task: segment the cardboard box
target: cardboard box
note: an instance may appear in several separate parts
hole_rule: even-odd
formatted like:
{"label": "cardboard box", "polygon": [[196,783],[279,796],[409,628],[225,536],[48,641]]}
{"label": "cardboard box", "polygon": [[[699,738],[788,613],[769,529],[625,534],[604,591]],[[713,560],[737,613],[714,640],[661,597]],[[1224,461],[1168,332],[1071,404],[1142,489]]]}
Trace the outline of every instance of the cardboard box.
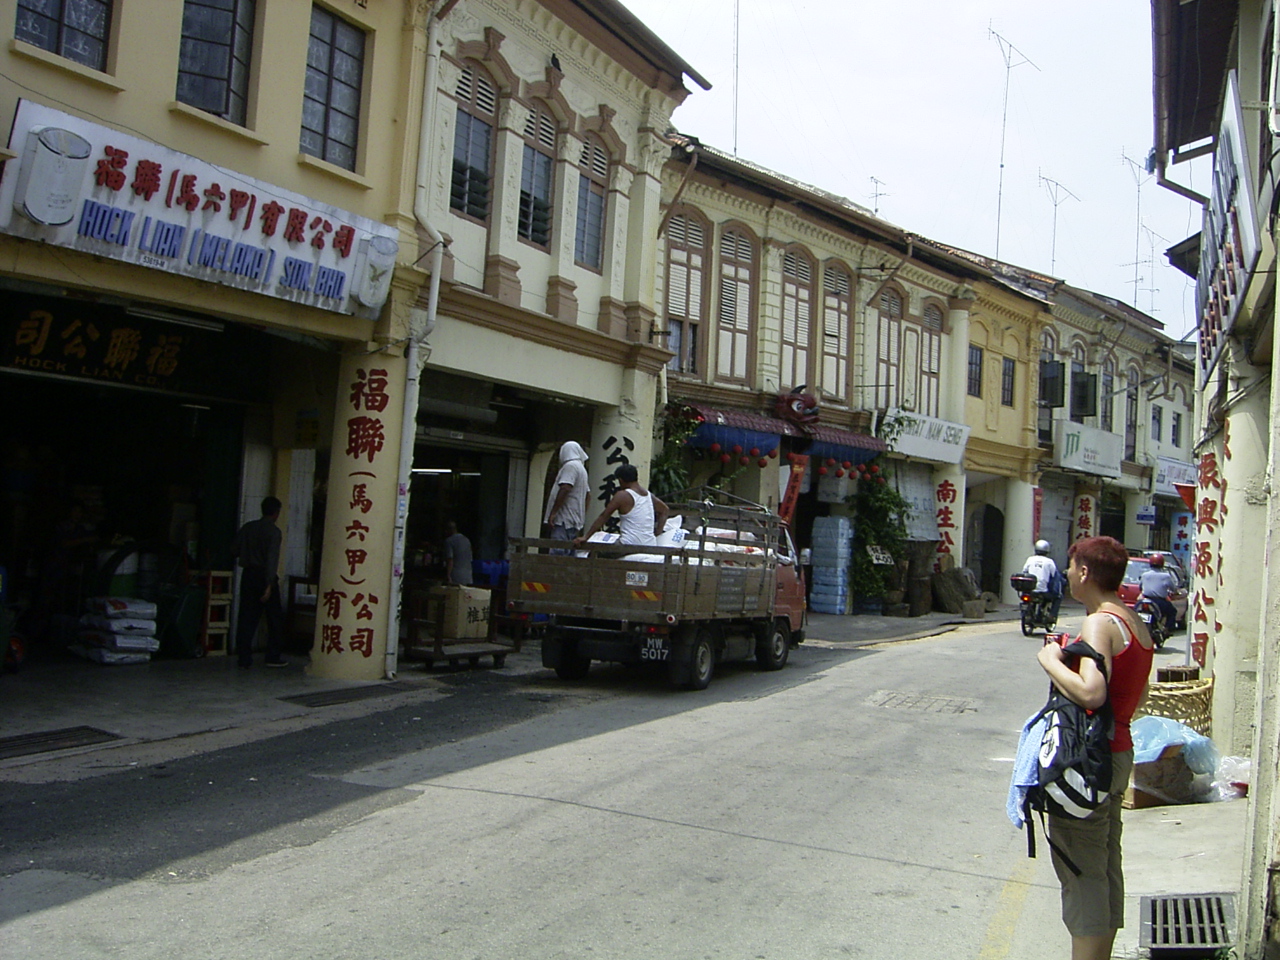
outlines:
{"label": "cardboard box", "polygon": [[483,638],[487,636],[490,611],[491,591],[486,589],[448,585],[431,588],[429,599],[429,618],[439,630],[437,635],[445,639],[472,638]]}

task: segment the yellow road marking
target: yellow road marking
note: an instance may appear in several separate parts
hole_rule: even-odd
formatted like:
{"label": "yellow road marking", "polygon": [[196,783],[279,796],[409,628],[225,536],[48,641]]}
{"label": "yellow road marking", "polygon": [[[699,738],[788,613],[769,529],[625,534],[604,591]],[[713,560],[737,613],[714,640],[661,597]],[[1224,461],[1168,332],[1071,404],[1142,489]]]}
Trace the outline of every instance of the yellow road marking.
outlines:
{"label": "yellow road marking", "polygon": [[1018,921],[1035,873],[1036,862],[1028,858],[1021,862],[1002,887],[995,910],[989,922],[978,960],[1003,960],[1008,957],[1013,944]]}

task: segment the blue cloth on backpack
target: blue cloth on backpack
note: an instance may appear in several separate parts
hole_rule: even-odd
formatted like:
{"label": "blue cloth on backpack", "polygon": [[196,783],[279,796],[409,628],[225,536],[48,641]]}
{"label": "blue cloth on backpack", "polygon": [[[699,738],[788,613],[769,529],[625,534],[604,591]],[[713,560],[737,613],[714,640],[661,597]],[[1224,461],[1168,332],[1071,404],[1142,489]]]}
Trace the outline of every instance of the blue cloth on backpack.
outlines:
{"label": "blue cloth on backpack", "polygon": [[1021,829],[1023,825],[1024,802],[1029,788],[1036,785],[1038,781],[1038,756],[1047,721],[1042,715],[1037,721],[1037,715],[1033,714],[1024,724],[1021,732],[1012,775],[1006,807],[1006,813],[1015,827]]}

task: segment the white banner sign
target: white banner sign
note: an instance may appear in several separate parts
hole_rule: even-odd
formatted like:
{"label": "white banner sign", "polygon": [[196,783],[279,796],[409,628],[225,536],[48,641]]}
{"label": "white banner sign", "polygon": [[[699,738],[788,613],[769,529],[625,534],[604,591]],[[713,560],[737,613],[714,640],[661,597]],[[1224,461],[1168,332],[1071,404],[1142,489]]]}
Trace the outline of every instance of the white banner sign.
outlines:
{"label": "white banner sign", "polygon": [[899,409],[890,409],[886,416],[887,422],[901,424],[901,429],[891,443],[891,449],[897,453],[943,463],[958,463],[962,461],[966,444],[971,429],[968,425],[955,423]]}
{"label": "white banner sign", "polygon": [[1055,420],[1053,425],[1054,441],[1054,465],[1096,475],[1115,477],[1121,476],[1123,455],[1123,436],[1093,428],[1067,420]]}
{"label": "white banner sign", "polygon": [[8,145],[18,158],[5,163],[0,186],[0,232],[341,313],[375,316],[388,294],[398,246],[397,229],[125,133],[24,100],[20,101]]}
{"label": "white banner sign", "polygon": [[1194,486],[1198,483],[1198,469],[1196,464],[1161,456],[1157,462],[1154,489],[1154,493],[1174,497],[1181,497],[1174,486],[1175,483],[1186,484]]}

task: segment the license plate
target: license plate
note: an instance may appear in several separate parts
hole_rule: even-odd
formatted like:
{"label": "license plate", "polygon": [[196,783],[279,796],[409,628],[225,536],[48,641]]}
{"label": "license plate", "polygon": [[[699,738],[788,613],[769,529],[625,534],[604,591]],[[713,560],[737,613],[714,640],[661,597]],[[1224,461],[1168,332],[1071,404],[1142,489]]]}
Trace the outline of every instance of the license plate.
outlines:
{"label": "license plate", "polygon": [[1140,616],[1145,623],[1150,624],[1154,621],[1154,614],[1143,612]]}
{"label": "license plate", "polygon": [[664,637],[654,636],[645,638],[640,653],[641,660],[649,661],[664,661],[668,659],[669,651]]}

